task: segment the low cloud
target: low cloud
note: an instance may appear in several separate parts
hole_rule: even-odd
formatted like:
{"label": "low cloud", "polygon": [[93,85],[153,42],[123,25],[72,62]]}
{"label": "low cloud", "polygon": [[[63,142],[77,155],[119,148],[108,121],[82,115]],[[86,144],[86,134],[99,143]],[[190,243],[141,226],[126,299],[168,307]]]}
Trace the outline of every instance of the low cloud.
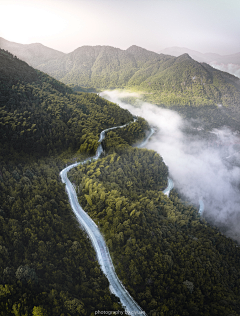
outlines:
{"label": "low cloud", "polygon": [[236,76],[236,77],[240,78],[240,65],[238,64],[233,64],[231,63],[227,64],[215,62],[211,62],[210,65],[214,68],[219,70],[224,71]]}
{"label": "low cloud", "polygon": [[118,104],[123,108],[128,109],[132,114],[143,117],[149,122],[149,124],[156,127],[157,131],[147,145],[147,148],[157,151],[163,158],[169,169],[170,175],[174,182],[176,188],[192,203],[198,207],[199,199],[202,198],[204,202],[205,208],[203,216],[214,225],[221,227],[225,234],[240,242],[239,223],[240,225],[240,197],[239,193],[240,183],[240,166],[238,163],[240,156],[240,140],[239,135],[226,128],[220,130],[204,131],[200,122],[192,121],[185,122],[177,112],[161,108],[155,105],[147,103],[137,99],[134,106],[126,103],[126,100],[139,97],[138,95],[125,92],[116,91],[105,91],[101,95],[109,100]]}

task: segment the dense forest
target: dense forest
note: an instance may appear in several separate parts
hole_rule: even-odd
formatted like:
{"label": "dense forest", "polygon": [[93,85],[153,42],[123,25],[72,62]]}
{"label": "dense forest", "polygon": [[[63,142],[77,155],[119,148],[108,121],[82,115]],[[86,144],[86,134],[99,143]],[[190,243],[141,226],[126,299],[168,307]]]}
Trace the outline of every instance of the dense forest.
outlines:
{"label": "dense forest", "polygon": [[97,147],[98,137],[99,133],[104,129],[110,127],[120,125],[133,119],[130,113],[119,108],[95,94],[79,93],[74,95],[72,90],[66,86],[45,74],[33,69],[23,62],[1,50],[0,53],[1,62],[0,67],[0,82],[1,86],[0,105],[0,114],[1,152],[4,156],[10,152],[11,156],[14,151],[37,155],[41,154],[56,154],[68,149],[93,155]]}
{"label": "dense forest", "polygon": [[153,151],[132,147],[145,137],[149,129],[147,122],[139,117],[136,122],[129,112],[95,94],[75,92],[68,87],[45,74],[32,68],[4,50],[0,50],[0,124],[1,136],[0,143],[0,228],[0,315],[43,316],[95,315],[95,310],[123,310],[118,299],[109,292],[109,283],[101,271],[89,239],[80,228],[71,210],[59,173],[66,164],[94,155],[98,142],[100,132],[106,128],[133,122],[124,128],[109,131],[103,143],[104,152],[100,159],[80,166],[71,171],[71,178],[78,192],[80,203],[101,229],[107,242],[118,275],[133,297],[149,315],[239,315],[239,301],[240,251],[236,244],[198,216],[197,210],[183,202],[174,190],[168,199],[161,191],[166,187],[168,170],[161,157]]}
{"label": "dense forest", "polygon": [[98,266],[95,253],[84,233],[80,230],[77,222],[73,216],[63,186],[58,177],[59,170],[63,168],[62,160],[50,159],[36,159],[27,163],[23,162],[19,163],[1,162],[0,188],[1,192],[0,221],[0,250],[1,254],[0,261],[0,315],[4,316],[9,315],[54,315],[59,316],[76,315],[94,315],[95,309],[122,310],[117,298],[110,294],[107,280]]}
{"label": "dense forest", "polygon": [[[177,57],[156,53],[134,45],[125,50],[109,46],[82,46],[67,54],[62,53],[39,44],[24,45],[10,42],[0,38],[0,47],[8,50],[19,57],[22,58],[32,66],[50,75],[64,83],[72,86],[77,91],[84,91],[86,89],[91,91],[111,89],[129,89],[137,91],[145,92],[145,99],[158,105],[196,107],[208,106],[221,104],[224,106],[238,107],[240,100],[240,80],[230,74],[213,68],[209,65],[205,63],[200,63],[190,57],[187,53]],[[240,118],[239,108],[237,114]]]}
{"label": "dense forest", "polygon": [[153,151],[128,147],[124,150],[120,145],[115,148],[111,148],[112,153],[94,162],[81,165],[70,171],[71,179],[75,186],[78,193],[80,203],[100,228],[107,242],[117,273],[130,293],[142,308],[150,315],[238,315],[240,308],[239,302],[240,292],[240,251],[236,243],[222,235],[217,228],[212,227],[199,217],[196,209],[182,201],[174,189],[168,199],[161,191],[166,187],[168,171],[160,156]]}
{"label": "dense forest", "polygon": [[[76,93],[56,80],[30,67],[25,63],[5,51],[0,50],[0,126],[1,134],[0,155],[1,159],[0,172],[0,228],[0,291],[1,295],[0,306],[0,315],[94,315],[95,309],[123,310],[116,297],[109,292],[109,284],[99,267],[94,251],[85,235],[80,229],[72,213],[59,176],[60,171],[73,155],[81,159],[95,153],[100,133],[103,129],[133,121],[132,115],[128,112],[94,94]],[[134,123],[137,128],[139,123]]]}
{"label": "dense forest", "polygon": [[77,49],[73,52],[38,66],[39,69],[51,75],[57,79],[67,84],[71,84],[76,86],[89,87],[103,90],[108,89],[125,88],[135,91],[140,91],[145,92],[145,99],[159,105],[166,105],[170,106],[174,105],[195,106],[205,106],[221,104],[224,106],[238,106],[240,99],[239,87],[240,83],[239,79],[227,73],[215,69],[205,63],[199,63],[191,58],[188,54],[184,54],[178,57],[155,53],[136,46],[132,46],[125,51],[115,48],[107,46],[84,46]]}

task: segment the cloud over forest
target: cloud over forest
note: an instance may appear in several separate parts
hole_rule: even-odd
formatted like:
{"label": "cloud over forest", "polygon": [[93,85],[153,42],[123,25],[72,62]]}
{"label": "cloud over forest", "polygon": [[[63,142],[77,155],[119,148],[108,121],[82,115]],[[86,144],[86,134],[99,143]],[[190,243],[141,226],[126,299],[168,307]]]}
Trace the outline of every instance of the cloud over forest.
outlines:
{"label": "cloud over forest", "polygon": [[[136,93],[121,92],[116,91],[104,91],[101,95],[109,100],[118,104],[123,108],[127,109],[133,114],[145,118],[151,125],[156,127],[157,131],[147,145],[147,149],[152,149],[158,152],[163,158],[169,169],[170,175],[174,182],[176,188],[193,204],[198,207],[199,199],[202,198],[205,205],[205,210],[203,216],[212,223],[223,228],[225,234],[240,241],[239,227],[240,223],[240,196],[239,192],[240,184],[240,166],[238,163],[240,156],[239,150],[240,146],[240,138],[238,134],[233,132],[229,128],[216,129],[209,131],[204,131],[201,122],[191,121],[186,122],[177,112],[159,107],[142,101]],[[133,100],[134,97],[136,101],[134,106],[127,103],[127,100]]]}
{"label": "cloud over forest", "polygon": [[222,71],[227,72],[231,74],[236,76],[236,77],[240,78],[240,65],[238,64],[233,64],[231,63],[227,64],[216,62],[211,62],[210,65],[214,68]]}

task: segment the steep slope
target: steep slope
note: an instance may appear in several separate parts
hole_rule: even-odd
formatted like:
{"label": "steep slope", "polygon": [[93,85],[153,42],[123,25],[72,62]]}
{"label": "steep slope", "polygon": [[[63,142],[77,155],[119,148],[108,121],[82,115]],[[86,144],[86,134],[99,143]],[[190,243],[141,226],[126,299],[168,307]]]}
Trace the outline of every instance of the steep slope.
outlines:
{"label": "steep slope", "polygon": [[94,94],[85,94],[87,93],[73,94],[72,90],[63,84],[48,76],[36,70],[4,51],[0,49],[0,82],[1,86],[0,97],[0,108],[1,154],[8,154],[13,151],[35,154],[59,153],[69,148],[73,150],[81,149],[81,145],[86,146],[86,150],[89,154],[95,152],[97,145],[98,135],[102,129],[129,121],[133,118],[130,113],[119,108],[107,101]]}
{"label": "steep slope", "polygon": [[151,52],[136,46],[132,46],[125,51],[108,46],[83,46],[71,53],[42,65],[38,66],[39,69],[53,76],[64,83],[71,85],[87,87],[93,87],[98,89],[119,88],[127,88],[142,91],[147,93],[146,97],[147,99],[160,105],[188,105],[192,106],[201,105],[201,106],[221,104],[225,106],[231,105],[234,106],[238,105],[240,101],[240,80],[228,74],[217,70],[204,64],[199,63],[186,54],[177,57]]}
{"label": "steep slope", "polygon": [[[33,69],[7,52],[0,50],[1,134],[0,145],[1,151],[0,182],[0,252],[0,314],[4,316],[17,315],[49,315],[94,316],[97,310],[122,311],[116,297],[110,294],[107,282],[96,263],[94,252],[72,216],[63,186],[60,182],[58,174],[68,161],[60,159],[56,154],[68,149],[66,156],[89,156],[95,150],[100,131],[106,127],[115,126],[132,120],[132,115],[128,112],[94,94],[75,94],[67,87],[50,77]],[[79,192],[80,201],[104,233],[117,271],[125,286],[144,309],[152,315],[161,313],[167,315],[239,315],[239,266],[240,256],[239,249],[231,239],[227,238],[199,218],[192,207],[183,203],[174,191],[169,199],[160,192],[166,184],[167,169],[161,157],[154,152],[130,147],[139,137],[143,137],[148,125],[142,118],[122,129],[111,131],[107,134],[104,145],[105,155],[101,159],[80,166],[72,175]],[[50,151],[55,154],[48,159],[44,158]],[[170,57],[168,65],[174,65]],[[37,157],[33,156],[37,149]]]}
{"label": "steep slope", "polygon": [[189,49],[185,47],[168,47],[170,48],[166,48],[160,51],[159,52],[159,53],[171,55],[177,57],[178,57],[183,54],[187,54],[186,53],[190,56],[195,60],[199,62],[206,62],[206,63],[221,57],[221,55],[214,53],[201,53],[197,51]]}
{"label": "steep slope", "polygon": [[[148,315],[204,315],[208,316],[213,315],[223,316],[228,315],[239,315],[240,306],[239,302],[240,250],[232,240],[222,235],[218,229],[212,227],[199,217],[193,207],[182,202],[176,192],[172,192],[169,199],[161,191],[165,187],[168,170],[161,157],[153,151],[128,147],[123,151],[120,146],[115,146],[115,152],[88,164],[79,165],[70,172],[72,180],[78,189],[79,200],[82,206],[95,221],[103,234],[111,253],[117,272],[125,286],[140,306],[145,310]],[[107,134],[106,147],[115,139],[128,134],[123,130],[115,130]]]}
{"label": "steep slope", "polygon": [[167,54],[178,57],[179,56],[186,53],[190,55],[193,59],[199,62],[204,62],[209,64],[216,69],[229,73],[240,78],[240,53],[233,54],[229,55],[221,55],[214,53],[202,53],[182,47],[170,47],[160,51],[160,53]]}
{"label": "steep slope", "polygon": [[[222,71],[217,70],[204,64],[200,64],[186,53],[177,57],[155,53],[134,45],[125,50],[109,46],[84,46],[80,47],[68,54],[64,54],[50,49],[40,44],[23,45],[9,42],[1,38],[0,42],[2,46],[7,47],[19,57],[21,57],[38,69],[71,86],[77,91],[100,89],[126,88],[141,91],[146,93],[146,99],[157,104],[171,106],[175,105],[200,106],[208,106],[220,104],[226,106],[238,106],[240,102],[240,80]],[[239,59],[239,54],[228,56],[222,56],[215,54],[202,54],[188,49],[189,54],[198,60],[209,62],[213,57],[216,62],[215,68],[226,69],[219,64],[229,59],[229,63]],[[177,55],[187,49],[183,48],[175,48]]]}
{"label": "steep slope", "polygon": [[240,64],[240,53],[230,54],[226,55],[222,55],[214,53],[203,53],[183,47],[170,47],[160,51],[159,53],[171,55],[177,57],[181,55],[186,53],[190,55],[193,59],[199,62],[203,62],[210,63],[214,61],[221,63],[230,64],[228,63],[236,64]]}
{"label": "steep slope", "polygon": [[[116,297],[109,292],[109,284],[95,260],[95,253],[85,235],[80,229],[72,214],[63,185],[59,178],[59,173],[73,156],[82,159],[94,153],[98,145],[99,133],[105,128],[123,124],[132,120],[132,115],[116,105],[101,98],[97,95],[84,93],[76,94],[68,87],[45,74],[36,70],[4,50],[0,50],[0,170],[0,296],[0,316],[21,315],[49,315],[94,316],[95,310],[123,310]],[[140,129],[143,137],[145,125],[134,122],[136,129]]]}
{"label": "steep slope", "polygon": [[145,90],[153,93],[152,100],[157,102],[159,104],[165,104],[172,105],[176,104],[189,105],[214,105],[221,104],[225,106],[232,105],[238,105],[240,101],[240,95],[239,91],[240,85],[240,80],[232,75],[217,70],[206,64],[201,64],[192,59],[188,54],[184,54],[171,60],[171,63],[168,61],[159,65],[159,69],[154,73],[151,74],[147,80],[144,81],[139,85]]}
{"label": "steep slope", "polygon": [[125,84],[137,68],[137,64],[133,56],[120,49],[108,46],[83,46],[61,58],[38,67],[39,69],[68,84],[73,84],[83,86],[91,86],[99,88],[104,88],[108,86],[121,86]]}
{"label": "steep slope", "polygon": [[39,64],[45,63],[51,60],[64,56],[64,53],[45,46],[39,43],[27,44],[21,44],[13,42],[8,41],[1,37],[0,38],[0,48],[8,51],[19,58],[20,59],[26,62],[30,65],[36,68]]}

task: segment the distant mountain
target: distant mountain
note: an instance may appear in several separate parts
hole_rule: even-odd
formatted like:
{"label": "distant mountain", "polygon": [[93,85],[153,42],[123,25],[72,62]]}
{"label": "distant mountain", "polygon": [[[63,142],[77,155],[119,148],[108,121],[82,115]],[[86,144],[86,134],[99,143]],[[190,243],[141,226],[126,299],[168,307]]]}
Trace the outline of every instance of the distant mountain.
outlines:
{"label": "distant mountain", "polygon": [[37,68],[37,66],[41,64],[60,57],[65,55],[65,54],[61,52],[45,46],[39,43],[27,44],[21,44],[8,41],[1,37],[0,38],[0,48],[8,51],[19,58],[20,59],[26,62],[30,65],[36,68]]}
{"label": "distant mountain", "polygon": [[130,78],[137,69],[137,63],[134,57],[130,54],[120,49],[108,46],[83,46],[64,56],[39,66],[39,69],[68,84],[73,84],[83,86],[92,86],[102,88],[109,86],[110,82],[114,86],[124,85],[126,81]]}
{"label": "distant mountain", "polygon": [[98,88],[105,88],[124,87],[134,74],[148,62],[151,60],[159,59],[159,54],[145,50],[145,49],[135,46],[130,47],[129,49],[125,51],[120,49],[109,46],[83,46],[64,56],[55,60],[39,66],[39,69],[49,74],[65,83],[83,86],[92,86]]}
{"label": "distant mountain", "polygon": [[[79,92],[90,88],[103,90],[104,89],[125,88],[145,92],[145,99],[160,105],[165,105],[169,106],[176,105],[198,106],[215,105],[221,104],[225,106],[231,105],[237,107],[240,103],[240,80],[235,77],[211,67],[206,63],[200,63],[194,60],[187,52],[177,57],[164,54],[158,54],[134,45],[125,50],[109,46],[84,46],[80,47],[68,54],[64,54],[50,49],[40,44],[21,45],[3,40],[2,40],[6,48],[6,42],[9,48],[18,46],[23,48],[16,50],[19,58],[20,53],[24,55],[28,63],[33,65],[38,69],[69,85]],[[215,54],[201,54],[195,51],[188,52],[202,60],[208,61],[210,57],[215,57],[219,59],[222,56]],[[174,53],[181,53],[183,49],[176,49]],[[214,68],[218,68],[218,64],[214,64]]]}
{"label": "distant mountain", "polygon": [[[85,316],[93,314],[95,309],[123,310],[118,299],[109,290],[109,283],[95,259],[96,253],[79,226],[68,204],[64,186],[59,178],[59,173],[66,163],[78,159],[75,157],[93,156],[98,146],[99,134],[103,129],[133,121],[132,115],[127,111],[93,93],[75,93],[67,86],[33,68],[8,52],[0,48],[0,197],[0,251],[4,251],[0,258],[0,282],[1,290],[0,315],[10,316],[14,310],[15,315],[80,315]],[[134,123],[134,132],[124,134],[124,140],[117,136],[118,146],[120,142],[126,145],[128,140],[137,141],[139,134],[139,122],[147,124],[143,119]],[[64,297],[59,296],[64,287]],[[116,143],[111,139],[112,147]],[[44,252],[38,245],[43,245]],[[144,128],[141,137],[145,136]],[[94,299],[92,294],[94,288]]]}
{"label": "distant mountain", "polygon": [[225,55],[224,56],[214,53],[200,53],[200,52],[183,47],[172,47],[161,50],[159,53],[161,53],[166,54],[178,57],[179,56],[185,53],[187,53],[195,60],[199,62],[205,62],[209,64],[215,68],[229,73],[234,75],[240,78],[240,52],[235,54]]}
{"label": "distant mountain", "polygon": [[199,63],[186,54],[176,57],[168,55],[154,53],[140,47],[132,46],[126,50],[121,49],[108,46],[83,46],[68,54],[61,57],[38,66],[38,69],[69,85],[75,86],[92,87],[100,89],[126,88],[146,92],[147,99],[158,104],[173,105],[212,105],[216,104],[229,105],[238,105],[240,102],[240,81],[235,77],[228,74],[217,70],[204,63]]}
{"label": "distant mountain", "polygon": [[[96,310],[124,310],[117,297],[110,292],[109,283],[100,269],[94,249],[77,222],[68,203],[64,185],[59,178],[59,172],[66,164],[94,154],[98,146],[99,134],[103,129],[133,121],[133,116],[127,111],[93,93],[75,93],[68,87],[47,75],[33,68],[8,52],[0,48],[0,196],[0,249],[3,254],[0,258],[1,310],[0,315],[72,315],[92,316]],[[156,315],[165,310],[170,315],[239,315],[240,305],[239,281],[240,271],[239,265],[240,253],[236,243],[226,237],[197,214],[197,210],[188,203],[183,203],[175,190],[167,197],[160,192],[166,184],[168,169],[159,155],[153,151],[129,146],[145,136],[148,125],[142,118],[122,129],[109,131],[104,141],[105,154],[100,159],[81,164],[70,173],[71,180],[77,188],[79,201],[101,230],[110,252],[116,271],[124,286],[148,315]],[[145,69],[151,75],[157,69],[168,74],[181,74],[189,68],[202,66],[191,59],[187,54],[174,58],[163,55],[157,56],[141,48],[131,47],[127,55],[116,48],[91,48],[92,55],[83,57],[95,66],[101,79],[103,71],[111,73],[107,66],[120,73],[123,66],[135,69]]]}
{"label": "distant mountain", "polygon": [[[88,154],[94,154],[98,145],[99,133],[105,128],[131,121],[132,117],[130,113],[101,98],[97,94],[83,93],[75,93],[68,87],[62,83],[35,69],[4,50],[0,49],[0,157],[7,155],[13,156],[13,152],[20,152],[29,154],[46,155],[50,153],[59,153],[70,148],[72,150],[76,150],[83,146]],[[80,124],[73,124],[73,120],[79,123]],[[107,105],[107,111],[104,109]]]}
{"label": "distant mountain", "polygon": [[157,59],[159,58],[159,54],[156,53],[137,46],[135,45],[133,45],[127,49],[126,52],[129,54],[133,55],[137,63],[138,68],[139,67],[143,65],[150,60]]}
{"label": "distant mountain", "polygon": [[169,47],[171,48],[166,48],[160,51],[159,52],[159,53],[171,55],[177,57],[185,53],[189,54],[192,58],[199,62],[207,62],[207,63],[211,62],[230,63],[236,64],[240,64],[240,52],[235,54],[226,55],[222,55],[214,53],[203,53],[183,47]]}
{"label": "distant mountain", "polygon": [[227,63],[238,64],[240,65],[240,52],[238,53],[229,55],[221,56],[222,57],[216,60],[223,63]]}
{"label": "distant mountain", "polygon": [[166,48],[160,51],[159,52],[159,53],[166,54],[177,57],[181,55],[186,53],[190,56],[195,60],[199,62],[205,62],[207,63],[211,61],[216,60],[222,56],[218,54],[210,53],[204,54],[197,51],[193,50],[183,47],[169,47],[171,48]]}

